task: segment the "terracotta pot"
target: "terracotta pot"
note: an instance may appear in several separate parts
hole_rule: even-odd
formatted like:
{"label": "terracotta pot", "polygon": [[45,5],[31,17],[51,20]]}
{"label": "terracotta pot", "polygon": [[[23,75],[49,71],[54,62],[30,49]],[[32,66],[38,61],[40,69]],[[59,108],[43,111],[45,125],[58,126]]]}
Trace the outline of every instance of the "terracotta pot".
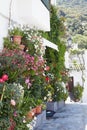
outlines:
{"label": "terracotta pot", "polygon": [[34,108],[31,110],[34,114],[35,116],[36,113],[36,108]]}
{"label": "terracotta pot", "polygon": [[40,114],[42,111],[42,106],[40,105],[36,107],[36,114]]}
{"label": "terracotta pot", "polygon": [[25,45],[21,45],[19,47],[22,51],[23,49],[24,51]]}
{"label": "terracotta pot", "polygon": [[17,35],[13,36],[13,42],[19,44],[21,43],[21,40],[22,36],[15,36]]}
{"label": "terracotta pot", "polygon": [[34,115],[34,112],[33,111],[29,111],[26,116],[27,120],[33,119]]}

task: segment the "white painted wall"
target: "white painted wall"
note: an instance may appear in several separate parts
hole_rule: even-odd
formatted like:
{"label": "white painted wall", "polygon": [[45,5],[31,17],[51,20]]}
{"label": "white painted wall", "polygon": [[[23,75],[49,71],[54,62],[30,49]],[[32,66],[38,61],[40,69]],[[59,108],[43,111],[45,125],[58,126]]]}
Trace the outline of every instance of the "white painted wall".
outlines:
{"label": "white painted wall", "polygon": [[0,53],[3,48],[3,36],[4,38],[7,34],[8,23],[8,19],[7,19],[3,16],[9,16],[9,12],[8,9],[9,11],[9,6],[10,0],[1,0],[0,9]]}
{"label": "white painted wall", "polygon": [[[84,56],[85,62],[85,66],[84,75],[85,81],[84,86],[84,90],[82,100],[83,102],[87,103],[87,52],[86,50]],[[79,82],[81,86],[82,84],[82,77],[81,79],[82,74],[80,70],[80,72],[75,71],[71,71],[70,73],[71,74],[69,75],[74,77],[74,85],[75,85]],[[69,56],[68,51],[65,56],[65,65],[68,69],[69,67]]]}
{"label": "white painted wall", "polygon": [[[12,0],[11,9],[11,18],[13,21],[18,23],[19,24],[27,24],[31,27],[37,27],[35,28],[40,29],[46,31],[50,31],[50,16],[49,12],[42,2],[40,1],[42,0]],[[4,38],[7,34],[9,21],[9,8],[11,0],[1,0],[0,9],[0,52],[3,48],[3,36]]]}
{"label": "white painted wall", "polygon": [[87,103],[87,51],[86,49],[84,57],[85,61],[85,69],[86,67],[85,74],[85,82],[84,86],[83,99],[82,97],[83,102]]}
{"label": "white painted wall", "polygon": [[65,57],[65,64],[66,68],[69,68],[69,54],[66,50]]}
{"label": "white painted wall", "polygon": [[[1,0],[0,9],[0,53],[2,51],[3,47],[3,37],[7,36],[8,29],[9,19],[9,9],[11,0]],[[12,17],[11,18],[16,21],[17,17],[16,6],[16,0],[13,0],[12,5],[11,11],[13,11],[11,13]]]}
{"label": "white painted wall", "polygon": [[39,29],[46,31],[50,31],[50,15],[48,10],[41,1],[42,0],[19,0],[17,1],[18,5],[17,3],[18,13],[19,21],[22,23],[27,24],[31,27],[35,27],[34,26]]}

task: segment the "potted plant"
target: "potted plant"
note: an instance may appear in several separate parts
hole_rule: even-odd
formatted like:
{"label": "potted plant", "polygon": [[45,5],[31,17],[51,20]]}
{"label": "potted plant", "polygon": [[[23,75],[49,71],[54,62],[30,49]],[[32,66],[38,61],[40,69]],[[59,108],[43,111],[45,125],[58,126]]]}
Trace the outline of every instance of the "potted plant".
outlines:
{"label": "potted plant", "polygon": [[79,83],[73,88],[74,100],[76,102],[81,100],[84,89]]}
{"label": "potted plant", "polygon": [[42,101],[43,100],[39,99],[37,100],[36,113],[36,114],[40,114],[42,111]]}
{"label": "potted plant", "polygon": [[19,27],[14,27],[13,29],[9,30],[10,35],[13,37],[13,42],[19,44],[21,43],[21,39],[23,35],[23,32],[21,28]]}

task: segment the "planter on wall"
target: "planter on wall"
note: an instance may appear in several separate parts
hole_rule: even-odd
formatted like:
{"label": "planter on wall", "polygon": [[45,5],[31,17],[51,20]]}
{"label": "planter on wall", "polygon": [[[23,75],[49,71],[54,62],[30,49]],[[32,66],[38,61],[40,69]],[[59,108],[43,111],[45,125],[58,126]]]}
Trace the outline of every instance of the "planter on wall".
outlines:
{"label": "planter on wall", "polygon": [[42,111],[42,106],[40,105],[38,106],[36,106],[36,114],[40,114]]}
{"label": "planter on wall", "polygon": [[65,102],[62,100],[60,101],[56,102],[58,101],[54,102],[47,102],[46,106],[47,106],[46,110],[48,110],[56,112],[57,112],[59,108],[60,110],[63,106],[64,108]]}
{"label": "planter on wall", "polygon": [[62,100],[58,102],[58,109],[60,109],[64,107],[65,106],[65,102],[66,101]]}
{"label": "planter on wall", "polygon": [[26,119],[29,120],[33,119],[34,116],[34,112],[32,110],[28,112],[26,116]]}
{"label": "planter on wall", "polygon": [[47,102],[46,106],[46,110],[50,110],[56,112],[58,108],[58,102]]}
{"label": "planter on wall", "polygon": [[35,119],[36,122],[34,127],[33,128],[34,130],[38,129],[39,126],[46,121],[46,110],[45,110],[40,113],[42,114],[38,114],[36,117],[36,121]]}

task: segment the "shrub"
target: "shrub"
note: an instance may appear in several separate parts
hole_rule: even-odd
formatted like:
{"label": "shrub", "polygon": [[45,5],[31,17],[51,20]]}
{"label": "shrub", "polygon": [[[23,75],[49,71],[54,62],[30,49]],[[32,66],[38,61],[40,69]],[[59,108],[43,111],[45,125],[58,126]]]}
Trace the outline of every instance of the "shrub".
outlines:
{"label": "shrub", "polygon": [[75,100],[76,101],[80,100],[82,98],[82,94],[84,89],[80,84],[78,84],[73,88],[73,92]]}

